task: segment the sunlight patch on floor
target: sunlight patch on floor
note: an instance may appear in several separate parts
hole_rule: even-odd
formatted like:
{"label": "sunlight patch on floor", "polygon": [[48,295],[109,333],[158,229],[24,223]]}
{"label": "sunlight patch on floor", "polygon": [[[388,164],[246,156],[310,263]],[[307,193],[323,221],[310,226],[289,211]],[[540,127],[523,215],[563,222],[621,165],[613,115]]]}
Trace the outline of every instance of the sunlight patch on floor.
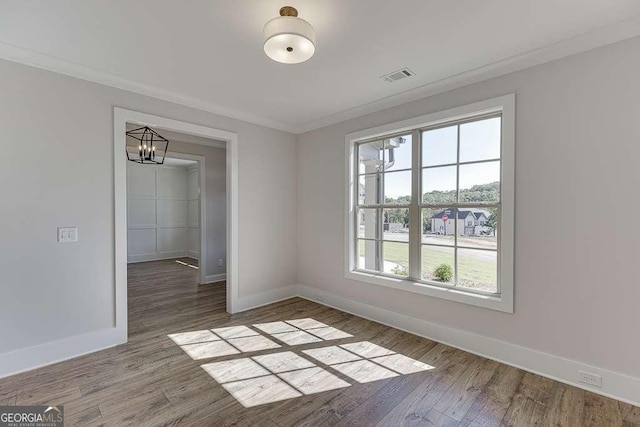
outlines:
{"label": "sunlight patch on floor", "polygon": [[[361,341],[294,351],[282,351],[202,364],[202,368],[246,408],[317,393],[348,387],[356,383],[366,383],[428,371],[434,367],[369,341]],[[200,360],[282,348],[274,339],[290,346],[320,343],[331,340],[340,340],[354,336],[311,318],[255,324],[251,327],[243,325],[168,334],[169,338],[194,360]]]}
{"label": "sunlight patch on floor", "polygon": [[312,362],[292,352],[282,352],[265,355],[206,364],[201,367],[215,380],[219,383],[245,407],[255,406],[301,396],[348,387],[351,385],[337,376],[318,366]]}
{"label": "sunlight patch on floor", "polygon": [[201,330],[199,331],[194,331],[181,333],[177,333],[168,335],[170,339],[171,339],[178,345],[194,344],[198,343],[214,341],[221,339],[209,330]]}
{"label": "sunlight patch on floor", "polygon": [[211,341],[213,342],[208,342],[184,345],[180,346],[192,359],[197,360],[237,354],[241,352],[224,341]]}
{"label": "sunlight patch on floor", "polygon": [[192,264],[187,263],[179,260],[176,260],[176,263],[195,269],[199,269],[199,267]]}
{"label": "sunlight patch on floor", "polygon": [[281,348],[282,346],[261,334],[258,330],[283,343],[290,346],[300,345],[353,337],[352,335],[323,323],[310,318],[292,320],[265,323],[252,325],[254,329],[244,325],[216,328],[208,330],[199,330],[171,334],[167,336],[195,360],[218,357],[227,355]]}
{"label": "sunlight patch on floor", "polygon": [[322,363],[335,369],[344,375],[360,383],[365,383],[393,377],[431,370],[434,367],[367,341],[362,342],[352,343],[342,345],[306,350],[303,353]]}
{"label": "sunlight patch on floor", "polygon": [[347,338],[351,338],[352,335],[311,318],[297,319],[257,324],[252,325],[256,328],[289,345],[299,345],[322,341],[323,340],[334,340]]}

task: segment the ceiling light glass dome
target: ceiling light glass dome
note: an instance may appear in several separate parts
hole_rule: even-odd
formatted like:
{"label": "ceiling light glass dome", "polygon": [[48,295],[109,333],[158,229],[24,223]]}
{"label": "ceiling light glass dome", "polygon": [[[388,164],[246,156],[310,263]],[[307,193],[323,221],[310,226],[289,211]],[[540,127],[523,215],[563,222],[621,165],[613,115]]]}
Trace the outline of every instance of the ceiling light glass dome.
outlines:
{"label": "ceiling light glass dome", "polygon": [[297,17],[298,13],[296,9],[290,6],[286,6],[280,9],[280,16],[268,21],[263,28],[264,50],[267,56],[276,61],[287,64],[294,64],[306,61],[314,55],[315,51],[315,33],[313,27],[306,21]]}

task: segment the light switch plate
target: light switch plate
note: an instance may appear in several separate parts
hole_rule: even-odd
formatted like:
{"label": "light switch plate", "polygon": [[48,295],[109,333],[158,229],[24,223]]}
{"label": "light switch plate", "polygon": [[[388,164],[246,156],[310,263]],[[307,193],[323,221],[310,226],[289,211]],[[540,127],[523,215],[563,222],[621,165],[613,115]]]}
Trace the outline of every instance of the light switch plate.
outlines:
{"label": "light switch plate", "polygon": [[69,243],[78,241],[78,227],[58,227],[58,243]]}

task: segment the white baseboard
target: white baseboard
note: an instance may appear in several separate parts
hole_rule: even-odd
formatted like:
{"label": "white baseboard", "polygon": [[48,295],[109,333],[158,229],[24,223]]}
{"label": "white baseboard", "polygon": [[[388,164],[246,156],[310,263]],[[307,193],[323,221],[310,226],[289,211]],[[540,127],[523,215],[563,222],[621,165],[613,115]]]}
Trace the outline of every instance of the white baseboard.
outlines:
{"label": "white baseboard", "polygon": [[[369,305],[309,287],[300,285],[298,289],[298,295],[303,298],[420,336],[502,363],[598,394],[622,401],[640,407],[640,379],[620,373],[602,369],[579,362],[495,339],[486,336],[453,328]],[[602,376],[602,389],[579,383],[579,370]]]}
{"label": "white baseboard", "polygon": [[248,297],[240,298],[236,301],[236,308],[234,313],[236,313],[252,309],[295,297],[297,296],[297,286],[295,285],[288,286],[257,294]]}
{"label": "white baseboard", "polygon": [[207,284],[219,282],[227,280],[226,279],[226,274],[216,274],[212,275],[207,275],[205,278],[205,282],[200,284]]}
{"label": "white baseboard", "polygon": [[128,256],[128,264],[143,262],[164,260],[177,258],[181,258],[188,257],[188,251],[174,251],[172,252],[166,252],[154,254],[134,255]]}
{"label": "white baseboard", "polygon": [[199,260],[199,252],[197,251],[188,250],[186,256],[193,259],[198,260]]}
{"label": "white baseboard", "polygon": [[123,331],[116,328],[111,328],[67,338],[5,353],[0,354],[0,378],[6,377],[84,355],[125,343],[127,339],[127,331]]}

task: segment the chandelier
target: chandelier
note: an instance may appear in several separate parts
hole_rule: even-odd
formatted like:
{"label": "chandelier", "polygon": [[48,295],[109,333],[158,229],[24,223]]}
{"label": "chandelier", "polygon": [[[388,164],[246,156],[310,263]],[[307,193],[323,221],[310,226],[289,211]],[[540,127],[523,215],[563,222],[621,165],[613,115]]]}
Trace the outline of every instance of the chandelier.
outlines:
{"label": "chandelier", "polygon": [[142,164],[163,164],[168,150],[169,141],[147,126],[134,129],[126,132],[127,141],[126,152],[128,160],[134,162]]}

